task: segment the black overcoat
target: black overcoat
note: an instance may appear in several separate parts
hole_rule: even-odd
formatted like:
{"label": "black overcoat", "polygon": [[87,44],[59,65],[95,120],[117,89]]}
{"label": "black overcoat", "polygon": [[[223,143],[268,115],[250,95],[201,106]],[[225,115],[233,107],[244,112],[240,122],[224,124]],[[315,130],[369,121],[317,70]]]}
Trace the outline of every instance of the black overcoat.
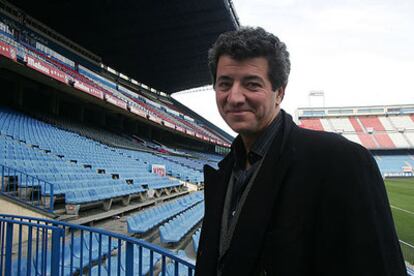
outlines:
{"label": "black overcoat", "polygon": [[228,251],[223,258],[218,259],[221,220],[226,189],[234,161],[231,152],[219,165],[219,171],[205,165],[205,213],[197,257],[196,276],[217,275],[217,271],[221,271],[220,275],[278,275],[282,276],[307,275],[399,275],[406,275],[405,267],[394,225],[383,181],[375,161],[370,153],[363,147],[336,134],[309,130],[297,127],[292,120],[291,116],[282,111],[282,133],[273,141],[242,209]]}

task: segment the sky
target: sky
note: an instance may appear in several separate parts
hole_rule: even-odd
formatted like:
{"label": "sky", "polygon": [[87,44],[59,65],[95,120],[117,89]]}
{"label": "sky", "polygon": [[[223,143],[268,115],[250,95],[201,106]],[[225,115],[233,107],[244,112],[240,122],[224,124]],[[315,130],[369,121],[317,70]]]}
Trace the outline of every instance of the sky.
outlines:
{"label": "sky", "polygon": [[[232,0],[242,26],[260,26],[273,33],[286,43],[291,59],[291,72],[282,108],[293,115],[298,107],[319,106],[333,107],[371,105],[414,104],[414,0],[345,1],[299,0]],[[230,134],[235,135],[221,118],[216,108],[214,90],[204,88],[201,92],[177,94],[172,96]],[[324,101],[320,98],[308,96],[310,91],[324,91]]]}

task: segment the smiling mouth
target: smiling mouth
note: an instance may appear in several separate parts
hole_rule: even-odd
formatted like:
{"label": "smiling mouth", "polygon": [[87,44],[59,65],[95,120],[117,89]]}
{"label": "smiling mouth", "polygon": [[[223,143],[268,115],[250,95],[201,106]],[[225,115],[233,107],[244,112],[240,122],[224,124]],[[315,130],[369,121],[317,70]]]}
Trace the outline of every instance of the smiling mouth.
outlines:
{"label": "smiling mouth", "polygon": [[250,111],[247,110],[230,110],[225,113],[232,114],[240,114],[245,113]]}

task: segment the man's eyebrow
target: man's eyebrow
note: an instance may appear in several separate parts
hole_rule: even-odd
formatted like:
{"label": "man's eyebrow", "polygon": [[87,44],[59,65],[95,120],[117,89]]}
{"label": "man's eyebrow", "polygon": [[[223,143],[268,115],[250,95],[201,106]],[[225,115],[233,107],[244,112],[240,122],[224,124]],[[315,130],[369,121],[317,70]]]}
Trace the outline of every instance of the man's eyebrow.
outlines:
{"label": "man's eyebrow", "polygon": [[217,82],[219,80],[232,80],[232,78],[228,76],[221,76],[217,78]]}
{"label": "man's eyebrow", "polygon": [[250,81],[252,80],[259,81],[263,82],[263,79],[261,77],[253,75],[249,76],[243,77],[243,81]]}

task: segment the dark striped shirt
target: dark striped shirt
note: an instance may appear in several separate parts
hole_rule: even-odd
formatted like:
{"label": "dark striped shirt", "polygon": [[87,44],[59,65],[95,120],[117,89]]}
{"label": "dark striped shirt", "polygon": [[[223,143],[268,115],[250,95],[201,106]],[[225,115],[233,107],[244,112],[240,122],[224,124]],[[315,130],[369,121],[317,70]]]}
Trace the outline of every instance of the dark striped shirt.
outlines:
{"label": "dark striped shirt", "polygon": [[[282,119],[281,112],[280,112],[273,121],[263,132],[254,143],[249,153],[246,153],[243,142],[240,135],[236,138],[232,145],[232,149],[234,156],[235,162],[232,173],[234,178],[233,187],[233,191],[231,199],[231,206],[229,214],[229,222],[231,221],[241,196],[247,184],[252,176],[259,167],[260,161],[266,154],[273,140],[279,131]],[[251,166],[247,169],[245,169],[246,163],[246,159]]]}

